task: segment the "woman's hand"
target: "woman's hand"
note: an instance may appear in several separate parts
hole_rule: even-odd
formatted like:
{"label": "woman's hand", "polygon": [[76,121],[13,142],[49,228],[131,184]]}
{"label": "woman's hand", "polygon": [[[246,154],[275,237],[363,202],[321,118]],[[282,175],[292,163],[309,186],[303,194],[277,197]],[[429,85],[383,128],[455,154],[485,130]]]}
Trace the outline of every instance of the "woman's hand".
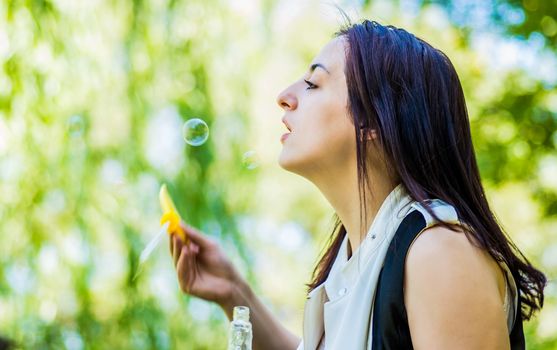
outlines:
{"label": "woman's hand", "polygon": [[181,228],[185,233],[188,243],[183,242],[176,234],[172,234],[170,238],[170,250],[174,263],[176,269],[180,287],[183,292],[206,300],[215,302],[221,306],[232,297],[240,281],[240,277],[237,271],[216,242],[194,228],[181,222]]}
{"label": "woman's hand", "polygon": [[250,308],[250,318],[253,328],[253,350],[296,349],[301,340],[282,325],[278,319],[274,317],[270,311],[253,292],[247,283],[240,275],[217,243],[191,226],[181,223],[181,228],[185,233],[187,243],[182,241],[176,234],[171,234],[170,249],[174,261],[181,290],[186,293],[209,301],[216,302],[225,312],[229,320],[233,320],[233,308],[237,305],[243,305]]}

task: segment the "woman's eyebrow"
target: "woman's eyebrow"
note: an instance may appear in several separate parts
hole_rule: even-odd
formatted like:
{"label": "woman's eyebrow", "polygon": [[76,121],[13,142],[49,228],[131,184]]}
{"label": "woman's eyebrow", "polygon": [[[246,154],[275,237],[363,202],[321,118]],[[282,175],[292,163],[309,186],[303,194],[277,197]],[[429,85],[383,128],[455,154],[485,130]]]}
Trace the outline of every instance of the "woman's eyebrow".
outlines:
{"label": "woman's eyebrow", "polygon": [[310,66],[310,72],[313,72],[317,67],[321,68],[327,72],[329,75],[330,73],[324,65],[320,63],[315,63]]}

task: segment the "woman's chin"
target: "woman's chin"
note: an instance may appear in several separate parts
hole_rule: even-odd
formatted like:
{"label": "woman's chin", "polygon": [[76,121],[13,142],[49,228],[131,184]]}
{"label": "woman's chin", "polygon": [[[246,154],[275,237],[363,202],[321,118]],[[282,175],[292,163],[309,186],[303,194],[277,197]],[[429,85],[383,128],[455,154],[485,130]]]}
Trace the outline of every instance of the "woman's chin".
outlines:
{"label": "woman's chin", "polygon": [[286,151],[282,150],[278,158],[278,163],[280,167],[286,170],[290,170],[288,169],[289,165],[289,162],[285,154],[285,152]]}
{"label": "woman's chin", "polygon": [[288,152],[283,149],[278,158],[278,163],[280,167],[286,170],[291,172],[295,172],[295,170],[297,167],[296,161],[288,154]]}
{"label": "woman's chin", "polygon": [[283,150],[278,158],[278,163],[280,167],[287,171],[303,176],[308,165],[307,163],[307,159],[301,159],[300,157],[296,157],[292,154],[289,154]]}

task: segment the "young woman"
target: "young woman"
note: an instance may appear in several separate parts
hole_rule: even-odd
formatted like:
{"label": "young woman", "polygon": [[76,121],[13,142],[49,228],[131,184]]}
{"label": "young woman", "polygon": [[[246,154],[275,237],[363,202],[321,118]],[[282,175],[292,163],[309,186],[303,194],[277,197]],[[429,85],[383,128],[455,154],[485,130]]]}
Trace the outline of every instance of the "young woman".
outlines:
{"label": "young woman", "polygon": [[255,349],[521,349],[525,348],[522,323],[543,306],[544,274],[533,267],[501,229],[487,203],[476,162],[462,88],[453,65],[443,53],[405,30],[367,20],[344,28],[321,50],[302,77],[279,94],[277,102],[285,112],[282,121],[290,132],[281,139],[284,145],[278,161],[281,167],[306,178],[316,185],[334,208],[338,220],[328,247],[316,266],[304,310],[303,339],[291,334],[267,310],[225,256],[216,243],[192,227],[182,225],[191,242],[185,246],[174,234],[170,246],[181,288],[186,293],[218,303],[231,319],[233,305],[248,305],[251,310]]}

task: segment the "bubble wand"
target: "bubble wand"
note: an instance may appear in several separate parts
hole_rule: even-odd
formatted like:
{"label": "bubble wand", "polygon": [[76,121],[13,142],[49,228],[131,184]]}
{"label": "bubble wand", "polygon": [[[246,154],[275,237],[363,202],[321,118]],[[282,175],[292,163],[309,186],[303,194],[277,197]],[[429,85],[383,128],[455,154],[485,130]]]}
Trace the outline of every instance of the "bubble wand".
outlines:
{"label": "bubble wand", "polygon": [[187,242],[187,237],[186,239],[185,233],[180,226],[181,218],[176,208],[172,199],[169,194],[166,184],[162,184],[159,194],[159,199],[163,214],[159,223],[164,226],[165,222],[169,224],[167,231],[169,235],[176,234],[181,238],[183,242]]}
{"label": "bubble wand", "polygon": [[180,226],[181,218],[168,191],[166,184],[162,184],[159,194],[159,199],[163,214],[160,220],[161,228],[159,232],[146,246],[141,253],[139,259],[138,269],[132,280],[135,280],[141,271],[143,265],[147,259],[159,244],[166,233],[169,235],[176,234],[186,243],[186,238],[185,233]]}

